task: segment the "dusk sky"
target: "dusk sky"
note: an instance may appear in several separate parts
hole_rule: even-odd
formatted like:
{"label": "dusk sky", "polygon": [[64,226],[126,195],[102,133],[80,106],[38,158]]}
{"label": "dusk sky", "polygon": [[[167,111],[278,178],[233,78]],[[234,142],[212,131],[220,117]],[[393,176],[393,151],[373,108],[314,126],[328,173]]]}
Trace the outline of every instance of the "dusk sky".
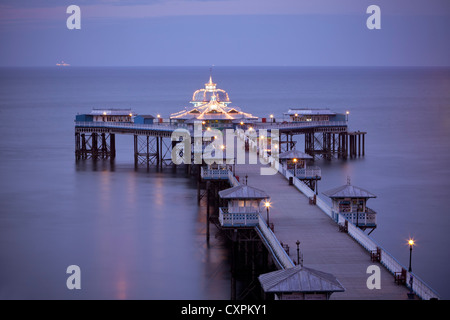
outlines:
{"label": "dusk sky", "polygon": [[[74,66],[320,66],[450,66],[450,0],[232,0],[0,0],[0,66],[51,66],[62,60]],[[81,30],[69,30],[66,25],[68,6],[72,4],[81,7]],[[369,5],[378,5],[381,9],[381,30],[369,30],[365,24],[370,15],[365,12]]]}

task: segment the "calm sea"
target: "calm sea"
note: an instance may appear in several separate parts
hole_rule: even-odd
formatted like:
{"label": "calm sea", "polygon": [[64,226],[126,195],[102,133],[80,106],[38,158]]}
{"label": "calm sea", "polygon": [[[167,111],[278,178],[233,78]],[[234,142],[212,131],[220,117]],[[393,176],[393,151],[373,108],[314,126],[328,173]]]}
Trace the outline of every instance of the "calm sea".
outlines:
{"label": "calm sea", "polygon": [[[209,248],[205,240],[205,208],[197,206],[195,182],[181,173],[134,171],[131,136],[117,136],[117,159],[113,167],[107,162],[75,162],[73,121],[76,114],[88,112],[94,107],[126,107],[142,114],[161,114],[164,118],[188,105],[194,91],[203,87],[209,77],[209,67],[176,68],[0,68],[0,299],[230,299],[229,253],[221,238],[212,236]],[[228,92],[234,105],[261,117],[273,114],[278,118],[291,107],[329,108],[340,113],[349,110],[350,130],[367,131],[365,157],[346,161],[316,162],[322,169],[323,178],[319,185],[319,192],[345,184],[349,175],[352,183],[376,194],[378,198],[370,200],[370,206],[378,212],[378,228],[370,235],[407,267],[409,260],[408,237],[416,238],[412,262],[413,271],[446,299],[450,299],[450,277],[447,272],[450,261],[450,210],[450,69],[427,68],[236,68],[214,67],[212,80]],[[68,290],[66,268],[73,264],[80,266],[82,273],[82,290]]]}

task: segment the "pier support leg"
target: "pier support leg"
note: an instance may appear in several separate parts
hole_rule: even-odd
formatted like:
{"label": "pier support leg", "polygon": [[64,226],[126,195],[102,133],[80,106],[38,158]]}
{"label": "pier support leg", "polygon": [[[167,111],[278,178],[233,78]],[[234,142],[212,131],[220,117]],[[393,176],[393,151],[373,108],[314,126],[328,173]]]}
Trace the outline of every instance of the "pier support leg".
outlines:
{"label": "pier support leg", "polygon": [[162,150],[163,138],[161,137],[159,137],[159,151],[158,151],[160,159],[160,170],[162,170],[163,164],[163,156],[164,158]]}
{"label": "pier support leg", "polygon": [[138,167],[138,136],[136,135],[134,135],[134,164],[136,170]]}
{"label": "pier support leg", "polygon": [[116,153],[115,138],[115,134],[110,133],[110,161],[113,163],[116,157]]}
{"label": "pier support leg", "polygon": [[361,156],[361,134],[358,134],[358,157]]}
{"label": "pier support leg", "polygon": [[75,133],[75,156],[77,161],[81,159],[81,140],[80,133],[76,132]]}
{"label": "pier support leg", "polygon": [[98,158],[98,134],[94,132],[95,133],[92,133],[91,137],[92,159],[97,160]]}
{"label": "pier support leg", "polygon": [[146,139],[146,164],[147,170],[149,170],[150,162],[150,156],[149,141],[149,137],[147,134]]}
{"label": "pier support leg", "polygon": [[365,156],[365,134],[363,134],[362,139],[362,156]]}

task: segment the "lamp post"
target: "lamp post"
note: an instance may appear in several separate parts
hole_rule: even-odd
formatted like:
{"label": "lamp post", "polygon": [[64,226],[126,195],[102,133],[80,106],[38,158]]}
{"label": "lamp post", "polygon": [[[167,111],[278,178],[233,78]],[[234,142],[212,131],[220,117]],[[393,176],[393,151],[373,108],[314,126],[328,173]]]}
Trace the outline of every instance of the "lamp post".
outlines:
{"label": "lamp post", "polygon": [[297,265],[300,265],[300,256],[299,249],[300,241],[298,240],[296,241],[297,249]]}
{"label": "lamp post", "polygon": [[411,273],[412,271],[411,263],[412,257],[412,250],[415,243],[413,239],[409,239],[408,242],[408,243],[410,250],[409,266],[408,271],[410,273],[410,277],[409,281],[410,285],[410,292],[407,294],[409,299],[414,299],[413,286],[413,277]]}
{"label": "lamp post", "polygon": [[315,190],[316,192],[315,193],[317,197],[318,194],[318,175],[316,175],[315,178]]}
{"label": "lamp post", "polygon": [[264,204],[266,208],[267,216],[267,225],[270,229],[269,222],[269,214],[270,202],[268,201],[267,200]]}
{"label": "lamp post", "polygon": [[346,112],[346,120],[348,123],[349,113],[351,112],[347,111]]}
{"label": "lamp post", "polygon": [[294,177],[296,177],[297,165],[297,159],[295,158],[293,159],[294,165]]}
{"label": "lamp post", "polygon": [[410,249],[409,266],[408,272],[411,272],[412,270],[411,264],[412,258],[412,253],[413,245],[415,244],[413,239],[409,239],[408,242],[408,244]]}

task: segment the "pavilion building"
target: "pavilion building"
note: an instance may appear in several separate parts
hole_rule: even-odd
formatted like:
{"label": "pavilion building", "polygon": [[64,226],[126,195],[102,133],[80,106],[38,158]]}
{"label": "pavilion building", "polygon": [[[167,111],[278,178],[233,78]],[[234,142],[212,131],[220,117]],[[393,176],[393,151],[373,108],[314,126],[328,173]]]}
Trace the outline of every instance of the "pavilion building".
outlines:
{"label": "pavilion building", "polygon": [[230,107],[231,102],[229,98],[228,94],[225,90],[217,88],[217,85],[212,80],[210,76],[209,82],[205,84],[205,88],[197,90],[194,93],[191,102],[192,106],[181,111],[171,114],[170,121],[173,124],[185,124],[193,126],[196,122],[202,124],[204,130],[213,129],[220,129],[242,127],[253,123],[259,118],[249,113],[244,113],[239,107]]}

